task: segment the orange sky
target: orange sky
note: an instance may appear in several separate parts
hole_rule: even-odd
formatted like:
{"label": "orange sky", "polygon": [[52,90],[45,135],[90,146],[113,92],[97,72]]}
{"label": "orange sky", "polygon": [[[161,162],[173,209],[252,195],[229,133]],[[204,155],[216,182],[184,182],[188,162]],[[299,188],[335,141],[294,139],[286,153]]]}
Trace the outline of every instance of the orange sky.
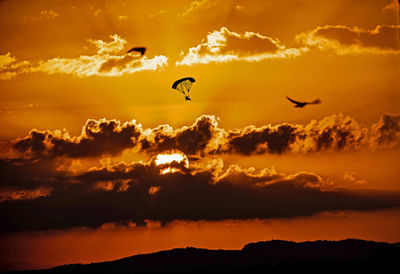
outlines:
{"label": "orange sky", "polygon": [[[122,0],[98,1],[17,1],[5,0],[0,3],[0,124],[0,220],[6,224],[0,232],[1,253],[16,242],[15,257],[4,257],[1,263],[13,260],[44,264],[113,259],[135,253],[187,245],[214,248],[238,248],[246,242],[276,238],[300,241],[314,239],[355,237],[386,241],[399,241],[398,233],[390,226],[398,227],[399,211],[400,199],[400,172],[398,166],[400,147],[400,47],[399,3],[393,0],[339,1],[296,0],[269,1],[213,0],[134,1]],[[276,212],[267,207],[259,213],[250,201],[274,196],[275,185],[285,185],[292,191],[316,192],[310,208],[288,195],[276,202]],[[107,213],[87,223],[81,221],[81,216],[63,215],[70,206],[65,198],[66,194],[91,200],[81,210],[88,213],[97,206]],[[172,150],[186,155],[190,166],[179,161],[171,164],[178,172],[166,178],[159,174],[164,168],[154,163],[154,157],[159,153]],[[143,219],[168,222],[176,220],[202,221],[192,242],[185,224],[174,224],[147,231]],[[192,101],[188,102],[171,85],[177,79],[190,76],[196,79],[190,92]],[[186,211],[170,197],[187,197],[198,202],[207,200],[201,193],[212,192],[209,208],[195,205]],[[117,243],[129,238],[129,249],[113,243],[109,253],[93,255],[97,241],[103,243],[117,238]],[[76,253],[77,246],[65,242],[71,235],[93,239],[84,253]],[[321,98],[322,104],[294,108],[285,95],[303,101]],[[236,218],[245,220],[218,242],[219,230]],[[119,204],[118,213],[106,207],[115,200],[128,201],[129,196],[118,197],[131,192],[139,204]],[[99,228],[103,223],[136,223],[136,229],[110,228],[105,232]],[[44,199],[46,212],[35,225],[28,213],[40,212],[39,199]],[[223,210],[237,206],[227,196],[240,200],[245,211],[228,214]],[[148,49],[143,57],[125,52],[138,45]],[[352,213],[358,220],[328,215],[335,210]],[[208,211],[218,201],[226,201],[217,217]],[[39,241],[38,249],[45,259],[39,261],[29,249]],[[338,197],[330,205],[320,202],[327,192]],[[369,225],[377,220],[386,225],[360,232],[360,227]],[[305,213],[294,212],[281,206],[285,205],[304,207]],[[61,257],[53,256],[55,248],[63,249],[64,241],[66,250]],[[324,234],[317,225],[323,221],[330,230]],[[178,237],[181,232],[181,239],[163,244],[161,239]],[[142,201],[137,197],[142,189],[149,197]],[[299,232],[288,229],[295,224],[303,229]],[[142,212],[134,207],[140,205],[147,209]],[[57,221],[51,222],[54,212],[58,214]],[[169,211],[165,212],[156,206],[167,207]],[[60,203],[66,206],[58,213]],[[83,232],[76,227],[89,227]]]}

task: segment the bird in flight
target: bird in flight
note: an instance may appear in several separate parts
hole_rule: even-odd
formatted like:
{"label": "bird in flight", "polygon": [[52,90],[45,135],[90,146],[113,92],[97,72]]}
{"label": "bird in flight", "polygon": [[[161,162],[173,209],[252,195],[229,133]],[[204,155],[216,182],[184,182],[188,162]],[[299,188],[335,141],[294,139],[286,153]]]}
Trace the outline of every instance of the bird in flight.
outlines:
{"label": "bird in flight", "polygon": [[321,100],[320,99],[316,99],[310,102],[300,102],[292,99],[287,96],[285,97],[291,102],[295,104],[295,106],[293,107],[302,108],[308,104],[320,104],[321,102]]}

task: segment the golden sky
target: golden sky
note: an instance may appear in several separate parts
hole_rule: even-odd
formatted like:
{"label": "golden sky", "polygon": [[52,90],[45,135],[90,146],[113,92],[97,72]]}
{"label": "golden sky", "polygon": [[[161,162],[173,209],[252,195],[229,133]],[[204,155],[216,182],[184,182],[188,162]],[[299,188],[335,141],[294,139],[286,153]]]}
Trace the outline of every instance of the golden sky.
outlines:
{"label": "golden sky", "polygon": [[[48,1],[2,0],[0,4],[0,166],[0,247],[0,254],[14,245],[12,256],[4,256],[0,264],[16,261],[45,265],[113,259],[138,253],[188,245],[210,248],[238,248],[247,242],[275,238],[292,240],[331,239],[354,237],[394,242],[400,239],[393,227],[399,227],[400,185],[399,155],[400,149],[400,44],[399,3],[393,0],[304,0],[258,1],[254,0],[88,1]],[[194,77],[189,103],[170,85],[182,77]],[[73,255],[78,247],[67,243],[72,234],[76,238],[93,237],[79,257]],[[285,96],[308,102],[318,98],[322,103],[295,109]],[[116,239],[108,252],[97,254],[97,243],[104,243]],[[156,159],[157,154],[174,154],[177,158],[160,164]],[[147,47],[144,56],[128,50],[134,47]],[[226,227],[231,227],[236,227],[218,241]],[[61,255],[53,256],[55,248],[64,249]],[[122,246],[123,239],[129,239],[130,247]],[[31,245],[39,246],[39,252],[31,252]],[[361,231],[360,223],[370,228]]]}

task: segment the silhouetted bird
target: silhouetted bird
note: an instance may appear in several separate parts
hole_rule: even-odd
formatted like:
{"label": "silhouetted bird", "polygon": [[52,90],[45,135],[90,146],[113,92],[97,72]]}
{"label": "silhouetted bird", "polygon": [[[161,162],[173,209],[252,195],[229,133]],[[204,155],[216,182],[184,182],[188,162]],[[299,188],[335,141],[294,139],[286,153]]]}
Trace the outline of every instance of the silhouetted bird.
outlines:
{"label": "silhouetted bird", "polygon": [[285,97],[291,102],[295,104],[295,106],[293,107],[302,108],[308,104],[320,104],[321,102],[321,100],[319,99],[315,99],[314,101],[308,102],[302,102],[296,101],[292,99],[287,96]]}
{"label": "silhouetted bird", "polygon": [[140,53],[143,57],[144,53],[145,55],[146,49],[145,47],[134,47],[127,51],[127,53],[136,52]]}

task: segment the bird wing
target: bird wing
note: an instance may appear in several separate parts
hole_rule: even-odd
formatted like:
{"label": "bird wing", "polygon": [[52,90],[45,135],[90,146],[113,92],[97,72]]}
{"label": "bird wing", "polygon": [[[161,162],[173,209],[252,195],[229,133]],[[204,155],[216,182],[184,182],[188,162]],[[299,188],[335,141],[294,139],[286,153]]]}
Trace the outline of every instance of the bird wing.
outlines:
{"label": "bird wing", "polygon": [[302,104],[302,102],[299,102],[292,99],[287,96],[285,97],[291,102],[297,104]]}
{"label": "bird wing", "polygon": [[318,98],[313,101],[308,103],[311,104],[320,104],[321,102],[322,101]]}

